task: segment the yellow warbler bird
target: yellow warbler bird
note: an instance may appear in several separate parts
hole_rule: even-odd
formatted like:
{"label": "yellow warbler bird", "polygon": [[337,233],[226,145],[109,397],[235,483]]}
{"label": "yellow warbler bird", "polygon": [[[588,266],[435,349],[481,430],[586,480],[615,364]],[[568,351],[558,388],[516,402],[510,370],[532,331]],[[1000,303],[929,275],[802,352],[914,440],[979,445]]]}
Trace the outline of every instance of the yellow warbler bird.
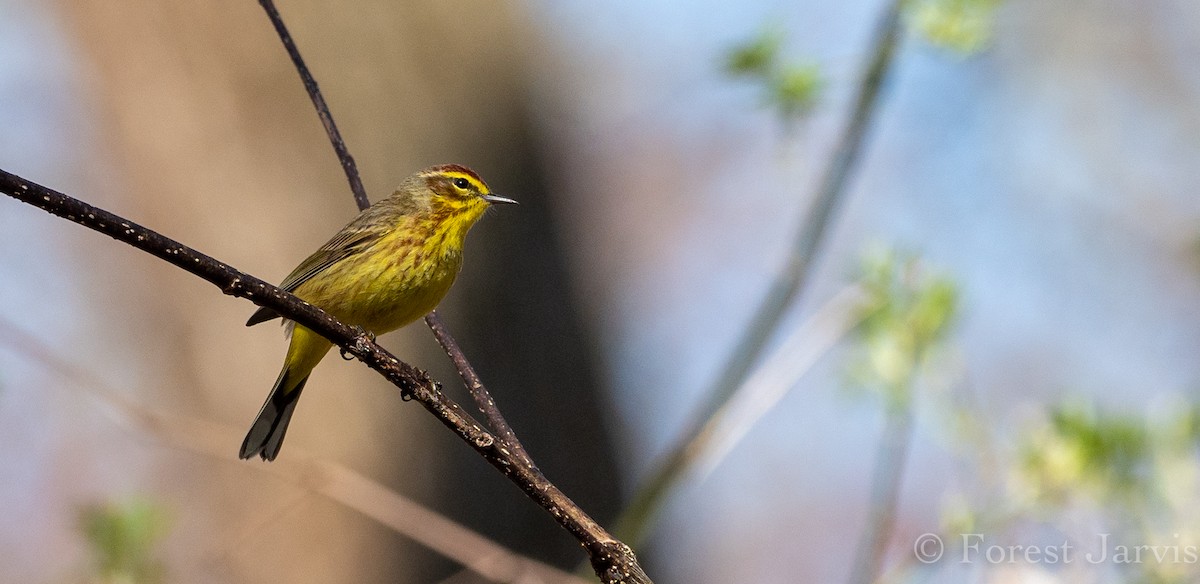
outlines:
{"label": "yellow warbler bird", "polygon": [[[444,165],[427,168],[405,179],[392,195],[371,205],[290,273],[279,287],[326,311],[344,323],[380,335],[418,319],[434,309],[452,285],[461,267],[463,244],[468,231],[492,204],[514,204],[514,200],[494,195],[476,173],[460,165]],[[242,445],[239,456],[245,460],[256,455],[269,462],[277,457],[297,401],[312,370],[333,346],[328,340],[304,327],[288,321],[290,343],[282,370]],[[247,322],[247,327],[281,316],[265,306],[254,313]]]}

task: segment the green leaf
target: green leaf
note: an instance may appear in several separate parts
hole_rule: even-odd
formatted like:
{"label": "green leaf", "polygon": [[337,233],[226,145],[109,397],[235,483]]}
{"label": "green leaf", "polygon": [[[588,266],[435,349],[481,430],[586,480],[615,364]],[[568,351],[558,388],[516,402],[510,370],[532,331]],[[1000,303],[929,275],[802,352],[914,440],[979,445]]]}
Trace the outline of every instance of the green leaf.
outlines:
{"label": "green leaf", "polygon": [[781,63],[780,53],[784,37],[783,30],[767,25],[757,36],[731,49],[725,59],[724,69],[731,75],[749,79],[761,87],[764,97],[764,105],[776,110],[785,118],[793,118],[808,113],[818,101],[819,95],[824,86],[824,80],[820,69],[817,65],[808,63]]}
{"label": "green leaf", "polygon": [[81,515],[81,528],[92,549],[97,561],[97,569],[103,582],[125,582],[141,584],[162,583],[165,572],[164,567],[156,557],[156,548],[159,541],[169,531],[167,513],[162,507],[148,500],[135,499],[122,503],[112,503],[85,508]]}
{"label": "green leaf", "polygon": [[910,18],[915,30],[933,45],[967,56],[977,53],[986,48],[992,39],[995,20],[995,11],[999,4],[999,0],[919,0],[910,4],[909,11]]}
{"label": "green leaf", "polygon": [[957,310],[958,298],[957,288],[951,280],[924,269],[914,256],[901,254],[889,249],[881,249],[868,254],[863,261],[860,282],[867,296],[860,308],[862,319],[856,330],[860,345],[857,359],[851,366],[852,382],[881,391],[893,403],[902,403],[908,400],[913,381],[925,363],[927,356],[942,343]]}
{"label": "green leaf", "polygon": [[774,68],[784,36],[782,30],[775,27],[766,27],[755,37],[730,49],[726,58],[725,70],[734,75],[767,76]]}
{"label": "green leaf", "polygon": [[785,117],[793,117],[810,112],[817,101],[825,83],[819,66],[812,64],[794,64],[783,67],[781,71],[769,79],[770,100]]}

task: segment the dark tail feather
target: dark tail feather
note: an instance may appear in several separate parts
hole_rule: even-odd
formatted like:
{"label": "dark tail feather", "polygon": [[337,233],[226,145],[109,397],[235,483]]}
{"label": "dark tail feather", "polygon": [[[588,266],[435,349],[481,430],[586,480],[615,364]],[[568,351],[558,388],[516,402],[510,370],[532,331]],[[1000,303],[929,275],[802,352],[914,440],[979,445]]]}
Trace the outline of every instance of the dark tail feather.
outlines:
{"label": "dark tail feather", "polygon": [[264,307],[260,307],[247,321],[246,326],[251,326],[280,317],[278,313],[271,309]]}
{"label": "dark tail feather", "polygon": [[307,381],[307,377],[299,381],[291,391],[283,391],[288,382],[289,371],[285,368],[281,373],[267,399],[250,429],[241,447],[240,458],[245,459],[258,455],[265,461],[273,461],[277,456],[286,433],[289,422],[304,386]]}

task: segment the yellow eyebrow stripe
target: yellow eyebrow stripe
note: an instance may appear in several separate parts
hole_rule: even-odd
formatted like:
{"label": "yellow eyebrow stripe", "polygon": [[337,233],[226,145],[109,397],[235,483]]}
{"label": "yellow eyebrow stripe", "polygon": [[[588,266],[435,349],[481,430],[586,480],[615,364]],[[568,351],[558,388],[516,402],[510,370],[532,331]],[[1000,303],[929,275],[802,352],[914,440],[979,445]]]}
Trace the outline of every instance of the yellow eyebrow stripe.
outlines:
{"label": "yellow eyebrow stripe", "polygon": [[481,194],[485,195],[490,194],[489,190],[485,184],[477,178],[471,175],[465,173],[450,171],[445,173],[444,175],[453,179],[461,178],[466,180],[476,188]]}

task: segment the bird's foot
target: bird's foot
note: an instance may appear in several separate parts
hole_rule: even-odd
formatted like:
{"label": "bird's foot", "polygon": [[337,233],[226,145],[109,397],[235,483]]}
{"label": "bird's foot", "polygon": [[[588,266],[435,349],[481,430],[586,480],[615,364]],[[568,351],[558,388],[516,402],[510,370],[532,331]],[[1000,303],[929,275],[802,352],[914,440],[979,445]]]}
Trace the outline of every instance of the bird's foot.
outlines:
{"label": "bird's foot", "polygon": [[[357,339],[355,345],[355,349],[359,352],[363,352],[367,350],[367,343],[375,343],[376,337],[375,333],[367,330],[360,326],[353,327],[357,334]],[[340,351],[341,357],[345,360],[352,360],[356,357],[343,347]]]}

